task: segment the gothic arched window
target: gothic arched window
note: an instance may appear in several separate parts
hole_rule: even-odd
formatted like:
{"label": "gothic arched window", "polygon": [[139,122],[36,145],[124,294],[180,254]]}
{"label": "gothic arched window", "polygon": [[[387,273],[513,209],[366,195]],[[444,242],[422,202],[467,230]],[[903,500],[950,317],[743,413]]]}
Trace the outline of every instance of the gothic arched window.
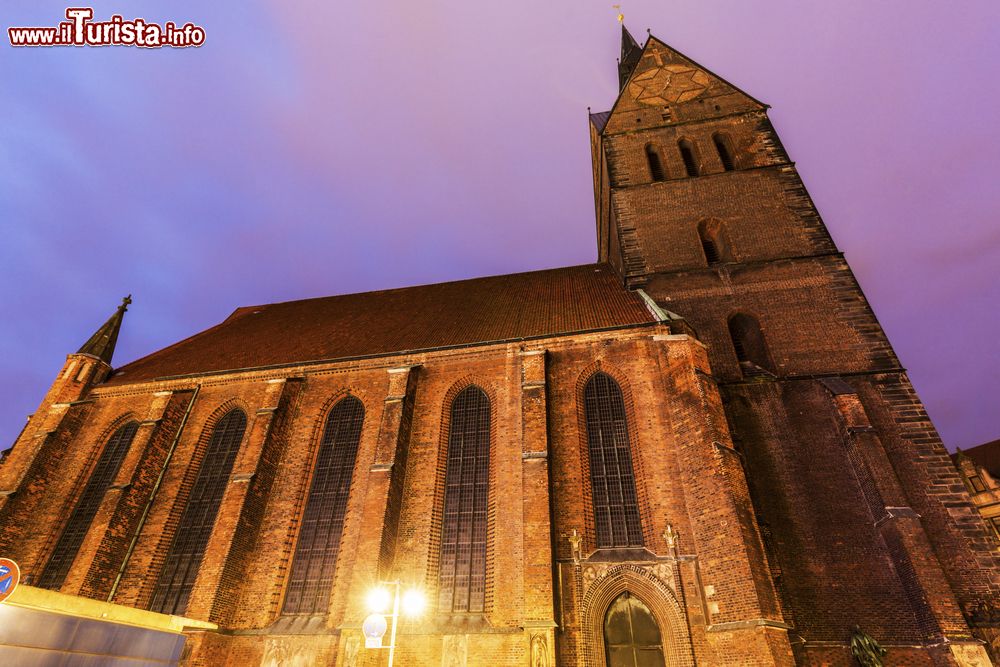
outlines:
{"label": "gothic arched window", "polygon": [[659,627],[649,608],[640,600],[626,591],[617,597],[609,607],[604,620],[604,635],[607,663],[607,667],[661,667],[665,664],[662,637]]}
{"label": "gothic arched window", "polygon": [[130,421],[116,430],[105,446],[76,504],[36,585],[42,588],[58,590],[63,583],[97,512],[108,488],[113,482],[138,429],[138,422]]}
{"label": "gothic arched window", "polygon": [[725,171],[730,171],[734,170],[734,152],[732,148],[732,143],[728,135],[721,133],[715,133],[712,138],[720,159]]}
{"label": "gothic arched window", "polygon": [[489,473],[491,410],[489,399],[483,390],[473,385],[461,391],[455,398],[451,406],[445,481],[445,491],[440,560],[439,587],[439,609],[443,612],[483,612],[485,600],[487,516]]}
{"label": "gothic arched window", "polygon": [[199,570],[247,423],[246,414],[238,408],[226,413],[215,425],[198,472],[153,593],[149,609],[168,614],[183,614],[185,610]]}
{"label": "gothic arched window", "polygon": [[665,173],[658,148],[652,144],[646,144],[645,151],[651,177],[654,182],[661,182],[665,180]]}
{"label": "gothic arched window", "polygon": [[717,263],[731,261],[729,246],[722,223],[717,220],[704,220],[699,223],[698,232],[702,247],[707,263],[711,265]]}
{"label": "gothic arched window", "polygon": [[364,417],[364,409],[361,401],[349,395],[338,402],[328,416],[319,450],[293,559],[283,610],[284,614],[307,614],[324,612],[328,607],[350,489]]}
{"label": "gothic arched window", "polygon": [[694,146],[688,139],[681,139],[678,143],[678,147],[685,167],[686,173],[688,177],[696,177],[700,175],[699,172],[698,163]]}
{"label": "gothic arched window", "polygon": [[584,404],[587,430],[591,485],[598,547],[616,547],[643,546],[643,540],[625,407],[621,388],[615,380],[604,372],[597,372],[588,382],[584,391]]}
{"label": "gothic arched window", "polygon": [[773,374],[774,369],[760,325],[754,317],[743,313],[737,313],[729,318],[728,326],[735,353],[744,375],[752,375],[763,370]]}

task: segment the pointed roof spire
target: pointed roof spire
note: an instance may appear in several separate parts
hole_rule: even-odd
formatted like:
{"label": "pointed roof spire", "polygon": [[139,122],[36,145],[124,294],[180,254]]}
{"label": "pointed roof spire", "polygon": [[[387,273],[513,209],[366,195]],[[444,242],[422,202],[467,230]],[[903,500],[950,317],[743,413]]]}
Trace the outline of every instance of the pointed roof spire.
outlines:
{"label": "pointed roof spire", "polygon": [[642,49],[622,22],[621,53],[618,66],[620,90],[623,89],[636,65],[638,64],[642,51]]}
{"label": "pointed roof spire", "polygon": [[125,312],[132,301],[130,294],[124,298],[114,314],[104,323],[78,351],[79,354],[87,354],[98,358],[110,365]]}

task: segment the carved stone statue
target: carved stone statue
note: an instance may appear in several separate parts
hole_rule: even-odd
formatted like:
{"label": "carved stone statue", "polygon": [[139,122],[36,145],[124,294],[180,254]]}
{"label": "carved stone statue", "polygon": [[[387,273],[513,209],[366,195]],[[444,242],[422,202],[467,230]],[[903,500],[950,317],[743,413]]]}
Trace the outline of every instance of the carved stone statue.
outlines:
{"label": "carved stone statue", "polygon": [[466,635],[447,635],[443,638],[442,655],[442,667],[466,667],[467,663],[467,653],[468,651]]}
{"label": "carved stone statue", "polygon": [[852,652],[854,656],[862,667],[883,667],[883,662],[882,658],[886,655],[887,651],[882,647],[869,635],[861,630],[859,626],[855,625],[853,631],[850,644]]}
{"label": "carved stone statue", "polygon": [[531,637],[530,648],[530,667],[548,667],[549,664],[546,640],[543,635],[537,634]]}
{"label": "carved stone statue", "polygon": [[668,549],[672,552],[676,549],[677,541],[678,534],[674,530],[671,524],[667,524],[667,526],[664,532],[663,536],[666,542]]}
{"label": "carved stone statue", "polygon": [[314,657],[307,647],[293,647],[287,639],[267,639],[261,667],[308,667],[313,661]]}
{"label": "carved stone statue", "polygon": [[581,544],[582,538],[576,529],[573,529],[572,534],[568,537],[571,547],[571,552],[574,563],[579,563],[582,558]]}
{"label": "carved stone statue", "polygon": [[356,635],[350,635],[345,642],[343,667],[356,667],[360,650],[360,637]]}

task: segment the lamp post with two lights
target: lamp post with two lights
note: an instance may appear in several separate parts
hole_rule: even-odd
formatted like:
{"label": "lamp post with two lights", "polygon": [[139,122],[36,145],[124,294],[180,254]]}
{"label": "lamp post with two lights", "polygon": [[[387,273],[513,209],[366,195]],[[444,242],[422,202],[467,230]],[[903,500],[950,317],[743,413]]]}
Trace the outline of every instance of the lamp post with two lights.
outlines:
{"label": "lamp post with two lights", "polygon": [[[372,649],[389,649],[388,667],[392,667],[395,653],[397,628],[400,613],[411,618],[421,615],[426,605],[425,595],[419,589],[411,588],[403,592],[401,582],[395,581],[382,582],[368,593],[367,604],[370,613],[361,625],[365,638],[365,647]],[[390,633],[389,646],[383,646],[382,640],[388,628]],[[392,611],[388,615],[391,620],[391,626],[386,620],[386,613],[391,607]]]}

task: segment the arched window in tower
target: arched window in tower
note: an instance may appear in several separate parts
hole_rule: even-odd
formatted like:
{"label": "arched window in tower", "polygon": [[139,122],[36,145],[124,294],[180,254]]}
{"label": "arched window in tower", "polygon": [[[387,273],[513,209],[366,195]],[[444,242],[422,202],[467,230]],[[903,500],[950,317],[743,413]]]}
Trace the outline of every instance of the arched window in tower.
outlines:
{"label": "arched window in tower", "polygon": [[139,426],[138,422],[130,421],[117,429],[106,444],[79,498],[76,503],[51,555],[36,584],[38,587],[58,590],[63,583],[99,508],[107,490],[114,481]]}
{"label": "arched window in tower", "polygon": [[720,159],[725,171],[730,171],[734,170],[734,152],[732,147],[732,143],[728,135],[721,133],[715,133],[712,138]]}
{"label": "arched window in tower", "polygon": [[697,227],[704,255],[709,265],[732,261],[730,250],[723,223],[717,220],[702,220]]}
{"label": "arched window in tower", "polygon": [[688,139],[682,139],[678,142],[678,146],[686,171],[687,177],[696,177],[700,175],[699,171],[697,158],[694,146]]}
{"label": "arched window in tower", "polygon": [[650,173],[653,182],[661,182],[665,180],[665,173],[658,147],[652,144],[647,144],[645,150]]}
{"label": "arched window in tower", "polygon": [[618,547],[643,546],[643,540],[625,406],[620,386],[612,377],[599,371],[588,382],[584,391],[584,403],[588,442],[589,462],[597,543],[597,547]]}
{"label": "arched window in tower", "polygon": [[324,613],[328,608],[351,483],[364,417],[364,410],[361,400],[348,395],[337,403],[328,416],[319,449],[294,555],[283,610],[284,615]]}
{"label": "arched window in tower", "polygon": [[245,431],[247,420],[245,413],[238,408],[226,413],[214,426],[205,453],[156,585],[149,609],[168,614],[183,614],[186,609],[215,521],[230,474]]}
{"label": "arched window in tower", "polygon": [[485,603],[486,571],[487,516],[489,476],[491,409],[489,398],[481,388],[473,385],[461,391],[453,401],[450,413],[439,578],[439,610],[443,612],[483,612]]}
{"label": "arched window in tower", "polygon": [[728,326],[735,353],[744,375],[750,376],[763,373],[773,373],[774,369],[760,325],[754,317],[743,313],[737,313],[729,318]]}
{"label": "arched window in tower", "polygon": [[665,663],[662,636],[658,625],[650,609],[638,598],[627,591],[617,597],[610,605],[604,619],[604,633],[607,667],[663,667]]}

